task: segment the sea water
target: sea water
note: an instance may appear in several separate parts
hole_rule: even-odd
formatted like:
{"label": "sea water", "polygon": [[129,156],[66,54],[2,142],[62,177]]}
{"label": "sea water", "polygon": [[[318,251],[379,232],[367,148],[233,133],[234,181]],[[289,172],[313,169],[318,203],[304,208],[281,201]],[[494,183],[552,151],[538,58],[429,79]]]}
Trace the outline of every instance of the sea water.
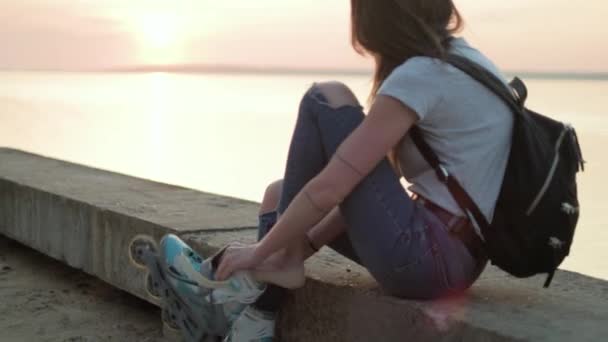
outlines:
{"label": "sea water", "polygon": [[[370,87],[370,77],[365,75],[279,74],[250,74],[86,73],[0,72],[0,146],[10,147],[135,176],[259,202],[267,184],[283,177],[285,162],[301,96],[314,81],[339,80],[350,85],[364,102]],[[572,251],[563,268],[608,280],[608,150],[608,80],[562,79],[526,79],[530,95],[528,107],[575,125],[587,162],[587,170],[579,176],[581,216]]]}

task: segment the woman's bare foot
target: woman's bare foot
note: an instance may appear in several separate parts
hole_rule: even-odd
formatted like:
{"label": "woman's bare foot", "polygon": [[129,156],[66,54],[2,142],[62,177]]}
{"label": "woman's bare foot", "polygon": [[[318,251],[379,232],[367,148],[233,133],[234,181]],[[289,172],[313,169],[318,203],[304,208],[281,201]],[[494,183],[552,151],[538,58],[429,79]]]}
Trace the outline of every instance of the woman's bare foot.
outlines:
{"label": "woman's bare foot", "polygon": [[288,289],[296,289],[304,286],[305,281],[304,266],[302,262],[298,265],[294,265],[281,269],[273,271],[268,271],[254,270],[253,275],[255,279],[262,282],[269,283]]}
{"label": "woman's bare foot", "polygon": [[302,287],[305,283],[304,254],[303,250],[299,248],[290,248],[289,250],[285,249],[278,252],[271,256],[261,265],[251,272],[256,280],[277,285],[289,289],[294,289]]}

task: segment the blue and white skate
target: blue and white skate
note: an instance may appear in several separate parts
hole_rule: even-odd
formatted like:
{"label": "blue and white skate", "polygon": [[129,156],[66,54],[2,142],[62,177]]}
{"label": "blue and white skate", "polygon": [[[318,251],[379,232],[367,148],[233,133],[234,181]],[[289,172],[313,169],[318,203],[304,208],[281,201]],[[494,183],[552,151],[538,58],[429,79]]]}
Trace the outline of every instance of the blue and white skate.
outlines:
{"label": "blue and white skate", "polygon": [[[214,281],[211,259],[204,260],[184,242],[176,236],[171,234],[164,237],[158,247],[148,238],[140,236],[135,238],[130,245],[131,257],[135,265],[145,266],[149,273],[146,279],[146,290],[153,297],[160,299],[163,310],[163,323],[171,329],[179,330],[186,341],[217,341],[227,334],[232,323],[250,303],[254,302],[265,289],[265,285],[254,280],[248,272],[238,272],[226,281]],[[219,295],[218,301],[212,294],[215,289]]]}
{"label": "blue and white skate", "polygon": [[275,315],[271,313],[265,313],[258,310],[252,306],[248,306],[233,323],[228,334],[223,342],[271,342],[274,340],[275,320]]}

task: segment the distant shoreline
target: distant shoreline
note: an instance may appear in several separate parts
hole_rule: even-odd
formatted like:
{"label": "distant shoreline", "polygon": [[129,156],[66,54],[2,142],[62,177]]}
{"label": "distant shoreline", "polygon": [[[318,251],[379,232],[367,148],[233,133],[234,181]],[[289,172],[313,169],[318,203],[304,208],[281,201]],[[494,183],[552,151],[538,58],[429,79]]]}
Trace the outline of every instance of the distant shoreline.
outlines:
{"label": "distant shoreline", "polygon": [[[247,67],[216,65],[148,65],[144,66],[113,67],[94,69],[82,69],[66,70],[46,68],[33,69],[0,69],[0,72],[49,72],[72,73],[168,73],[191,74],[242,74],[265,75],[283,75],[287,76],[300,75],[325,75],[348,76],[372,76],[371,70],[344,69],[311,69],[277,68]],[[608,81],[608,72],[548,72],[518,71],[508,70],[504,72],[509,76],[517,76],[528,79],[561,80]]]}

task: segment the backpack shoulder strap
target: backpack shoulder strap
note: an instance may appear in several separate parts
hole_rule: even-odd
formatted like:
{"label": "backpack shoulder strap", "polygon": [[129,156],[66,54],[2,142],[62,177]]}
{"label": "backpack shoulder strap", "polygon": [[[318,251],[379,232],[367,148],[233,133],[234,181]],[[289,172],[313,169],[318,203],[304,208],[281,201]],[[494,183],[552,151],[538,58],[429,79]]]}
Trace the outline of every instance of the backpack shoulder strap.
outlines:
{"label": "backpack shoulder strap", "polygon": [[[490,223],[475,202],[458,181],[455,177],[450,174],[446,168],[442,166],[439,158],[425,140],[419,127],[415,126],[410,129],[411,138],[427,162],[435,171],[439,180],[445,184],[456,202],[466,215],[472,216],[482,232],[490,228]],[[504,101],[514,114],[516,119],[523,110],[523,105],[527,96],[527,91],[524,84],[518,79],[514,80],[513,92],[497,77],[492,73],[481,66],[464,57],[454,54],[448,54],[446,62],[460,70],[482,84]]]}
{"label": "backpack shoulder strap", "polygon": [[507,87],[496,75],[480,65],[465,57],[455,54],[448,54],[445,61],[454,67],[460,70],[487,88],[502,100],[511,110],[517,116],[523,111],[525,102],[527,98],[527,90],[524,83],[517,76]]}
{"label": "backpack shoulder strap", "polygon": [[429,165],[434,169],[439,180],[446,185],[452,196],[464,213],[471,216],[477,224],[483,233],[484,230],[488,229],[490,225],[484,214],[481,211],[474,201],[454,176],[450,174],[446,168],[441,164],[439,158],[423,137],[422,133],[418,127],[416,125],[410,129],[410,135],[413,141]]}
{"label": "backpack shoulder strap", "polygon": [[[515,78],[508,87],[497,77],[491,72],[467,58],[454,54],[449,54],[446,59],[446,62],[452,65],[483,85],[491,91],[503,101],[511,110],[514,116],[515,120],[526,120],[528,116],[524,106],[527,96],[527,90],[523,82],[519,78]],[[441,164],[437,155],[424,139],[419,127],[415,126],[410,130],[411,138],[425,159],[434,169],[438,177],[447,187],[454,199],[465,213],[472,216],[478,225],[482,232],[490,230],[490,224],[472,199],[456,179],[451,175],[447,171]],[[550,285],[556,270],[556,268],[549,272],[544,287],[546,288]]]}

